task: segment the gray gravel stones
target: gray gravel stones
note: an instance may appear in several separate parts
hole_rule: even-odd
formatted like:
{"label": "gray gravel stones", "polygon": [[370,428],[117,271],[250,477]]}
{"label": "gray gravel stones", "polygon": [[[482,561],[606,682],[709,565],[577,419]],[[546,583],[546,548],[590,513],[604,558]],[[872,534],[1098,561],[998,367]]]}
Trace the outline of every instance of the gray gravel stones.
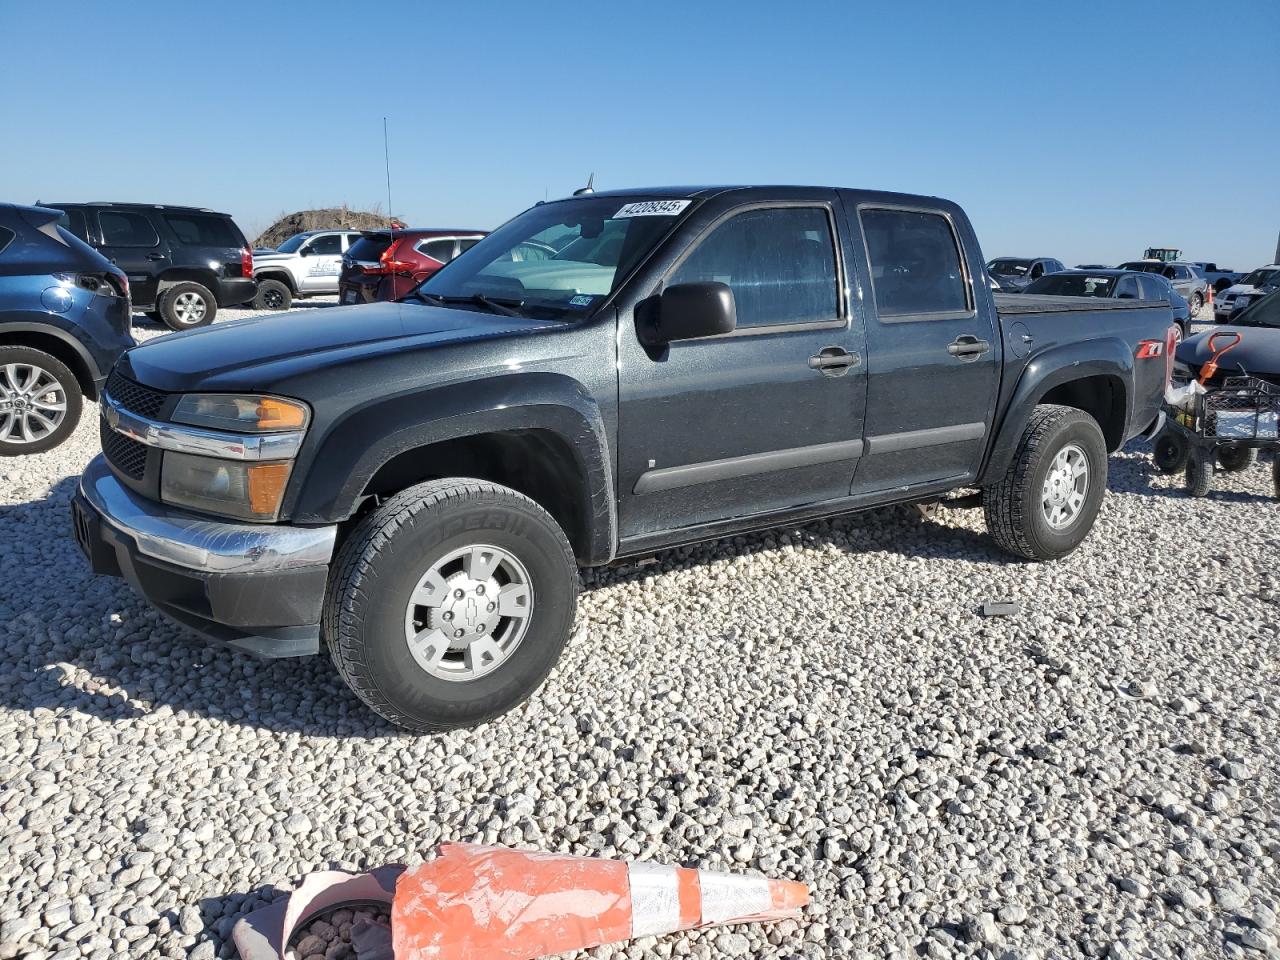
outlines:
{"label": "gray gravel stones", "polygon": [[[1218,478],[1210,498],[1187,499],[1177,478],[1152,477],[1140,445],[1112,459],[1110,490],[1095,533],[1077,553],[1057,564],[1012,564],[988,543],[978,513],[887,511],[667,552],[650,564],[587,572],[576,631],[562,663],[531,702],[478,730],[411,738],[379,722],[346,691],[325,659],[267,663],[192,641],[136,598],[122,581],[89,576],[71,538],[66,509],[75,476],[98,446],[92,405],[70,444],[0,468],[0,733],[0,959],[228,958],[235,919],[282,896],[306,872],[331,867],[357,869],[411,858],[447,838],[770,873],[811,883],[815,900],[800,922],[705,931],[592,952],[597,957],[1105,957],[1273,956],[1280,895],[1280,505],[1270,498],[1267,464]],[[1016,598],[1020,616],[984,619],[973,611],[985,597]]]}

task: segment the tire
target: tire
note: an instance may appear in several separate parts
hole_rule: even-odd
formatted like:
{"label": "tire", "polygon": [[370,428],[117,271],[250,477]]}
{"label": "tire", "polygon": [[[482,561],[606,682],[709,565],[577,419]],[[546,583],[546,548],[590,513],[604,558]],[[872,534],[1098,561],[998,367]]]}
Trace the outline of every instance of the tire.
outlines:
{"label": "tire", "polygon": [[[1089,533],[1099,511],[1107,480],[1107,450],[1103,435],[1095,419],[1078,409],[1055,405],[1042,405],[1035,408],[1025,428],[1013,458],[1002,478],[982,491],[987,529],[1000,547],[1018,557],[1031,560],[1059,559],[1074,550]],[[1083,480],[1075,465],[1084,463]]]}
{"label": "tire", "polygon": [[1189,320],[1186,322],[1177,322],[1174,324],[1175,334],[1175,347],[1183,341],[1191,336],[1191,324]]}
{"label": "tire", "polygon": [[1185,489],[1191,497],[1205,497],[1211,489],[1214,472],[1214,456],[1210,451],[1192,450],[1187,460],[1185,476]]}
{"label": "tire", "polygon": [[1248,447],[1242,447],[1222,446],[1217,451],[1217,463],[1219,468],[1228,473],[1240,472],[1251,466],[1256,457],[1255,449]]}
{"label": "tire", "polygon": [[1273,490],[1276,498],[1280,499],[1280,453],[1273,454],[1272,471]]}
{"label": "tire", "polygon": [[272,279],[258,280],[256,296],[252,302],[253,308],[260,310],[288,310],[292,302],[292,294],[290,288],[283,282]]}
{"label": "tire", "polygon": [[180,282],[166,289],[159,298],[158,309],[162,322],[171,329],[180,331],[207,326],[213,322],[217,311],[217,305],[214,296],[206,287],[194,282]]}
{"label": "tire", "polygon": [[1154,439],[1152,456],[1154,469],[1161,474],[1174,474],[1182,471],[1185,467],[1189,451],[1189,445],[1183,434],[1177,430],[1165,427]]}
{"label": "tire", "polygon": [[42,452],[58,446],[73,432],[81,416],[83,397],[79,383],[69,368],[55,357],[40,350],[23,346],[0,346],[0,456],[17,456]]}
{"label": "tire", "polygon": [[1205,302],[1204,294],[1200,291],[1195,291],[1190,299],[1190,314],[1193,319],[1198,317]]}
{"label": "tire", "polygon": [[[550,515],[530,499],[509,488],[474,479],[449,479],[424,482],[401,492],[360,521],[341,548],[327,593],[322,627],[330,654],[345,682],[366,705],[392,723],[412,731],[429,732],[475,725],[513,709],[539,687],[559,658],[573,625],[578,589],[577,563],[564,533]],[[484,599],[518,586],[525,578],[527,615],[488,613],[501,601]],[[476,556],[492,559],[493,554],[475,550],[479,544],[505,555],[495,562],[486,593],[482,567],[470,566]],[[486,659],[483,649],[513,643],[494,660]],[[410,602],[413,595],[442,597],[443,602]],[[475,626],[477,640],[456,639]],[[426,586],[431,575],[440,574],[435,586]],[[419,641],[416,654],[410,647],[411,636]]]}
{"label": "tire", "polygon": [[150,320],[161,325],[165,323],[164,318],[158,310],[145,311],[145,316]]}

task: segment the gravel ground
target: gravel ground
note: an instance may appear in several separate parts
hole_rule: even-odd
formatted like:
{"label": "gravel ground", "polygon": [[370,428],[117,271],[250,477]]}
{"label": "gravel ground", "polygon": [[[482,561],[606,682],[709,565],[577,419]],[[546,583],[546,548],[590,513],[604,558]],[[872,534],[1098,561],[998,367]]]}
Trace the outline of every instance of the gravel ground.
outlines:
{"label": "gravel ground", "polygon": [[[1280,957],[1280,688],[1280,513],[1264,466],[1218,479],[1209,499],[1190,501],[1175,480],[1153,476],[1141,445],[1113,458],[1109,493],[1093,537],[1067,560],[1032,566],[1008,561],[983,535],[980,513],[955,511],[927,521],[899,508],[665,553],[653,564],[587,573],[576,633],[560,666],[532,702],[481,729],[431,737],[399,735],[359,705],[325,659],[265,663],[184,638],[115,579],[90,577],[70,535],[66,507],[77,474],[98,447],[92,406],[72,442],[55,451],[0,466],[0,958],[229,957],[235,918],[277,897],[304,873],[329,866],[361,868],[414,858],[443,838],[764,872],[810,882],[815,898],[802,923],[727,928],[596,950],[591,956]],[[976,605],[1003,597],[1022,603],[1017,617],[981,619]]]}

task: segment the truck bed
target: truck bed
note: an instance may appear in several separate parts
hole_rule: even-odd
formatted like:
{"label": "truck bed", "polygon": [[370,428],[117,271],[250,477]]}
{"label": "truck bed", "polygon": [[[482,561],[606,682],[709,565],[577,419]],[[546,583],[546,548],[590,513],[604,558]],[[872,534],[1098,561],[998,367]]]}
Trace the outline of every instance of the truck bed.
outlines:
{"label": "truck bed", "polygon": [[1006,316],[1052,313],[1084,312],[1111,310],[1133,310],[1146,309],[1156,306],[1168,306],[1167,301],[1119,299],[1094,297],[1078,297],[995,293],[994,300],[999,315]]}

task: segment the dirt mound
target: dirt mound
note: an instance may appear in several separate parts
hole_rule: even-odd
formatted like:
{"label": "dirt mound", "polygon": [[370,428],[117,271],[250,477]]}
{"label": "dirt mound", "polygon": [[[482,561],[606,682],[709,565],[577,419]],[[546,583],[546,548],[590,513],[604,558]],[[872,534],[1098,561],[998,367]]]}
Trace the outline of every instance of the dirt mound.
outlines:
{"label": "dirt mound", "polygon": [[371,229],[387,227],[389,218],[397,227],[405,225],[397,218],[391,218],[376,208],[371,211],[350,210],[345,204],[339,207],[304,210],[282,215],[253,241],[254,248],[274,248],[290,237],[298,233],[311,230],[340,228],[353,229]]}

